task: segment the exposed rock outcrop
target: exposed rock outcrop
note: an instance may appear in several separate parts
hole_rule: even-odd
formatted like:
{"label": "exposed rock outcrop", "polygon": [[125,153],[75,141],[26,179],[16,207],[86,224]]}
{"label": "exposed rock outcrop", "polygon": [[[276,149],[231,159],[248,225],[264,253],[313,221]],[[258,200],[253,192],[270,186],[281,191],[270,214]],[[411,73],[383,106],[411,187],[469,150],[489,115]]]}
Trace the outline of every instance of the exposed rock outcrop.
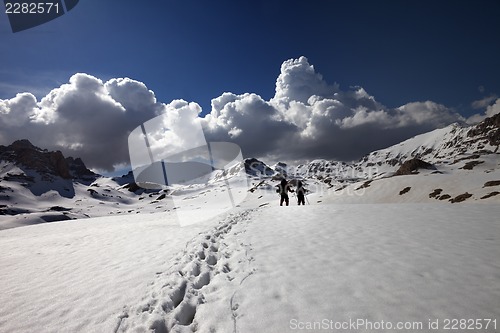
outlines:
{"label": "exposed rock outcrop", "polygon": [[98,176],[88,169],[80,158],[74,159],[71,157],[65,158],[61,151],[51,151],[43,150],[35,146],[28,140],[18,140],[8,146],[0,146],[0,160],[5,160],[35,171],[43,175],[48,174],[60,177],[66,179],[79,178],[85,176]]}
{"label": "exposed rock outcrop", "polygon": [[419,168],[420,169],[435,169],[435,167],[431,164],[421,160],[417,158],[413,158],[404,162],[396,172],[394,175],[396,176],[403,175],[409,175],[418,173]]}
{"label": "exposed rock outcrop", "polygon": [[244,167],[247,174],[254,176],[264,175],[265,176],[272,176],[275,172],[275,171],[271,169],[271,168],[261,161],[255,158],[248,158],[244,160]]}
{"label": "exposed rock outcrop", "polygon": [[96,174],[87,168],[81,158],[77,158],[75,159],[72,157],[67,157],[66,160],[70,173],[73,178],[83,178],[94,177],[98,175]]}
{"label": "exposed rock outcrop", "polygon": [[492,146],[496,146],[500,145],[500,114],[493,115],[495,116],[487,118],[482,122],[478,124],[470,130],[467,134],[468,137],[476,137],[483,138],[487,139]]}

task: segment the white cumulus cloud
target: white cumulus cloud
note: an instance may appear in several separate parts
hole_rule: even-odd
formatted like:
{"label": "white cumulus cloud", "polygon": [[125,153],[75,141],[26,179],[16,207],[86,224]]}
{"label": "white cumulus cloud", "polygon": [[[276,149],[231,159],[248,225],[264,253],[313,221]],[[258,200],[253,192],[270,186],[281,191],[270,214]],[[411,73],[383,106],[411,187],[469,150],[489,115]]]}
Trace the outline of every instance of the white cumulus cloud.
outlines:
{"label": "white cumulus cloud", "polygon": [[456,122],[465,121],[460,115],[443,105],[429,101],[421,102],[412,102],[395,109],[386,108],[360,86],[343,91],[337,84],[329,85],[315,69],[305,57],[285,61],[281,67],[281,72],[277,80],[275,96],[269,101],[264,100],[259,96],[252,94],[237,95],[226,93],[212,101],[212,111],[205,118],[210,138],[232,140],[240,145],[247,156],[271,156],[276,159],[309,159],[321,157],[335,159],[355,159],[372,150],[394,144],[411,136]]}
{"label": "white cumulus cloud", "polygon": [[[153,94],[140,82],[129,79],[114,79],[104,83],[99,79],[87,74],[77,73],[70,78],[69,82],[51,91],[39,101],[32,95],[27,93],[21,94],[10,100],[0,100],[0,110],[3,114],[1,122],[2,126],[2,144],[9,144],[14,140],[26,138],[42,148],[62,150],[66,155],[81,157],[91,167],[110,171],[118,164],[128,163],[127,137],[130,131],[139,124],[153,117],[162,110],[162,104],[156,102]],[[138,96],[138,101],[133,100]]]}
{"label": "white cumulus cloud", "polygon": [[[104,170],[112,170],[114,166],[129,163],[128,148],[128,136],[135,128],[151,120],[150,143],[154,151],[160,154],[187,149],[203,143],[205,138],[193,135],[202,125],[207,141],[230,141],[239,144],[245,157],[256,157],[289,160],[300,160],[318,158],[341,159],[355,159],[373,150],[389,146],[414,135],[453,123],[466,121],[460,115],[443,105],[430,101],[412,102],[397,108],[387,108],[361,87],[354,87],[343,90],[336,84],[328,84],[305,57],[285,61],[276,82],[275,95],[269,101],[254,93],[235,94],[227,92],[212,100],[210,112],[203,117],[201,108],[197,103],[180,100],[174,100],[167,104],[157,101],[154,93],[144,83],[127,78],[114,78],[105,82],[91,75],[80,73],[73,75],[68,82],[54,89],[39,101],[31,93],[22,93],[11,99],[0,101],[0,144],[8,144],[17,139],[26,138],[44,148],[62,150],[65,154],[81,158],[91,167]],[[485,115],[491,115],[500,111],[500,103],[498,99],[494,105],[488,104]]]}

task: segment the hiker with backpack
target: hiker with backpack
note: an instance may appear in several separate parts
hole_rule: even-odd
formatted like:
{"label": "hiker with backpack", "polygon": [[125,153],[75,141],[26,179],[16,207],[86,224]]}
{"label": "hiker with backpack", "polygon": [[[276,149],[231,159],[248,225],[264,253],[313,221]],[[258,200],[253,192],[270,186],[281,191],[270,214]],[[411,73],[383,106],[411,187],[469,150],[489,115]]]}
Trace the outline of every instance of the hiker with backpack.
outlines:
{"label": "hiker with backpack", "polygon": [[296,192],[298,201],[298,205],[305,205],[305,194],[308,190],[304,188],[302,182],[298,180]]}
{"label": "hiker with backpack", "polygon": [[290,187],[286,179],[282,179],[280,183],[280,184],[277,185],[278,188],[276,192],[280,194],[280,206],[282,206],[284,201],[285,202],[287,207],[289,204],[289,199],[288,192],[294,192]]}

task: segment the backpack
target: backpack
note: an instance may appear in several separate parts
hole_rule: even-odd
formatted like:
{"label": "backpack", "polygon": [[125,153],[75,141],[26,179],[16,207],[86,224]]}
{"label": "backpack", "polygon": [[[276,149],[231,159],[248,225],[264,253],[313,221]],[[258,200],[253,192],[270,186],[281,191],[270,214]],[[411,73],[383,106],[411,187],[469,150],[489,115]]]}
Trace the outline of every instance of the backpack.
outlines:
{"label": "backpack", "polygon": [[303,183],[301,182],[303,181],[298,181],[297,185],[297,189],[296,190],[297,194],[305,195],[309,190],[305,188]]}
{"label": "backpack", "polygon": [[288,186],[289,186],[287,181],[286,180],[282,180],[280,184],[276,186],[279,188],[275,191],[281,195],[286,195],[288,191]]}
{"label": "backpack", "polygon": [[307,190],[302,186],[298,187],[297,187],[296,191],[297,195],[300,194],[305,195],[305,194]]}

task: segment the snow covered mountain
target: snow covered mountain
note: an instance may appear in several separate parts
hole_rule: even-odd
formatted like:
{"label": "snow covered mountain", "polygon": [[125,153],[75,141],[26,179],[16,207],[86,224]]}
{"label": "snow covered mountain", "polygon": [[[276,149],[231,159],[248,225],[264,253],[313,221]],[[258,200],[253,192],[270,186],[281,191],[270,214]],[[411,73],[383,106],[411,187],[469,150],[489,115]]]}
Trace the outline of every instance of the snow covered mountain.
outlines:
{"label": "snow covered mountain", "polygon": [[69,157],[65,158],[60,151],[52,152],[36,147],[26,140],[19,140],[8,146],[0,146],[0,229],[33,224],[107,215],[117,213],[134,212],[135,206],[141,195],[152,195],[147,198],[152,201],[160,195],[156,193],[146,193],[141,189],[137,189],[137,194],[133,190],[133,178],[124,177],[112,179],[96,174],[87,168],[81,159]]}
{"label": "snow covered mountain", "polygon": [[[352,165],[356,173],[365,178],[362,185],[357,184],[344,188],[348,190],[363,189],[363,196],[355,202],[428,202],[434,200],[457,202],[463,200],[480,202],[489,201],[500,202],[498,195],[499,188],[495,184],[500,183],[500,154],[499,150],[500,140],[500,113],[474,126],[463,127],[456,124],[414,137],[391,147],[373,152],[364,157],[358,162]],[[352,202],[353,198],[344,198],[340,201]]]}
{"label": "snow covered mountain", "polygon": [[[315,160],[306,165],[301,165],[297,168],[298,174],[312,176],[318,174],[324,176],[331,176],[337,179],[347,178],[345,174],[351,172],[355,172],[367,179],[392,175],[406,161],[413,159],[420,159],[432,164],[454,164],[468,160],[479,160],[483,157],[499,153],[500,137],[500,114],[487,119],[479,124],[467,127],[457,124],[453,124],[446,127],[416,136],[393,146],[372,152],[362,158],[357,162],[350,163],[322,160]],[[468,165],[477,164],[473,162]]]}
{"label": "snow covered mountain", "polygon": [[500,154],[499,150],[500,140],[500,115],[496,115],[476,125],[467,127],[455,124],[416,136],[393,146],[370,153],[356,162],[349,163],[336,161],[316,160],[304,165],[299,165],[295,170],[295,175],[310,180],[319,181],[329,186],[333,192],[333,202],[431,202],[437,200],[455,202],[463,200],[482,202],[500,202],[498,183],[500,183]]}
{"label": "snow covered mountain", "polygon": [[[444,202],[462,200],[481,202],[499,202],[500,160],[500,115],[496,115],[475,126],[466,127],[456,124],[411,138],[396,145],[370,153],[356,162],[317,160],[297,166],[288,165],[281,162],[271,166],[255,158],[249,158],[223,171],[216,171],[207,185],[146,190],[135,184],[132,173],[120,177],[108,178],[94,173],[87,168],[81,159],[63,156],[61,152],[50,152],[36,147],[26,140],[15,141],[11,146],[0,146],[0,229],[21,225],[117,214],[136,214],[140,212],[168,211],[176,208],[171,198],[180,198],[187,204],[202,195],[222,193],[221,181],[242,173],[248,175],[251,197],[257,189],[264,190],[273,195],[275,182],[285,176],[295,184],[295,179],[302,179],[313,193],[330,199],[318,199],[336,202],[433,202],[437,200]],[[263,198],[259,205],[267,204]]]}
{"label": "snow covered mountain", "polygon": [[414,158],[421,159],[433,164],[455,164],[461,161],[468,160],[479,160],[483,156],[499,153],[500,137],[500,114],[490,118],[477,125],[469,127],[463,127],[457,124],[453,124],[441,129],[439,129],[414,137],[394,146],[373,152],[364,157],[358,165],[358,166],[366,168],[377,166],[388,172],[393,171],[395,166],[401,165],[405,161]]}

